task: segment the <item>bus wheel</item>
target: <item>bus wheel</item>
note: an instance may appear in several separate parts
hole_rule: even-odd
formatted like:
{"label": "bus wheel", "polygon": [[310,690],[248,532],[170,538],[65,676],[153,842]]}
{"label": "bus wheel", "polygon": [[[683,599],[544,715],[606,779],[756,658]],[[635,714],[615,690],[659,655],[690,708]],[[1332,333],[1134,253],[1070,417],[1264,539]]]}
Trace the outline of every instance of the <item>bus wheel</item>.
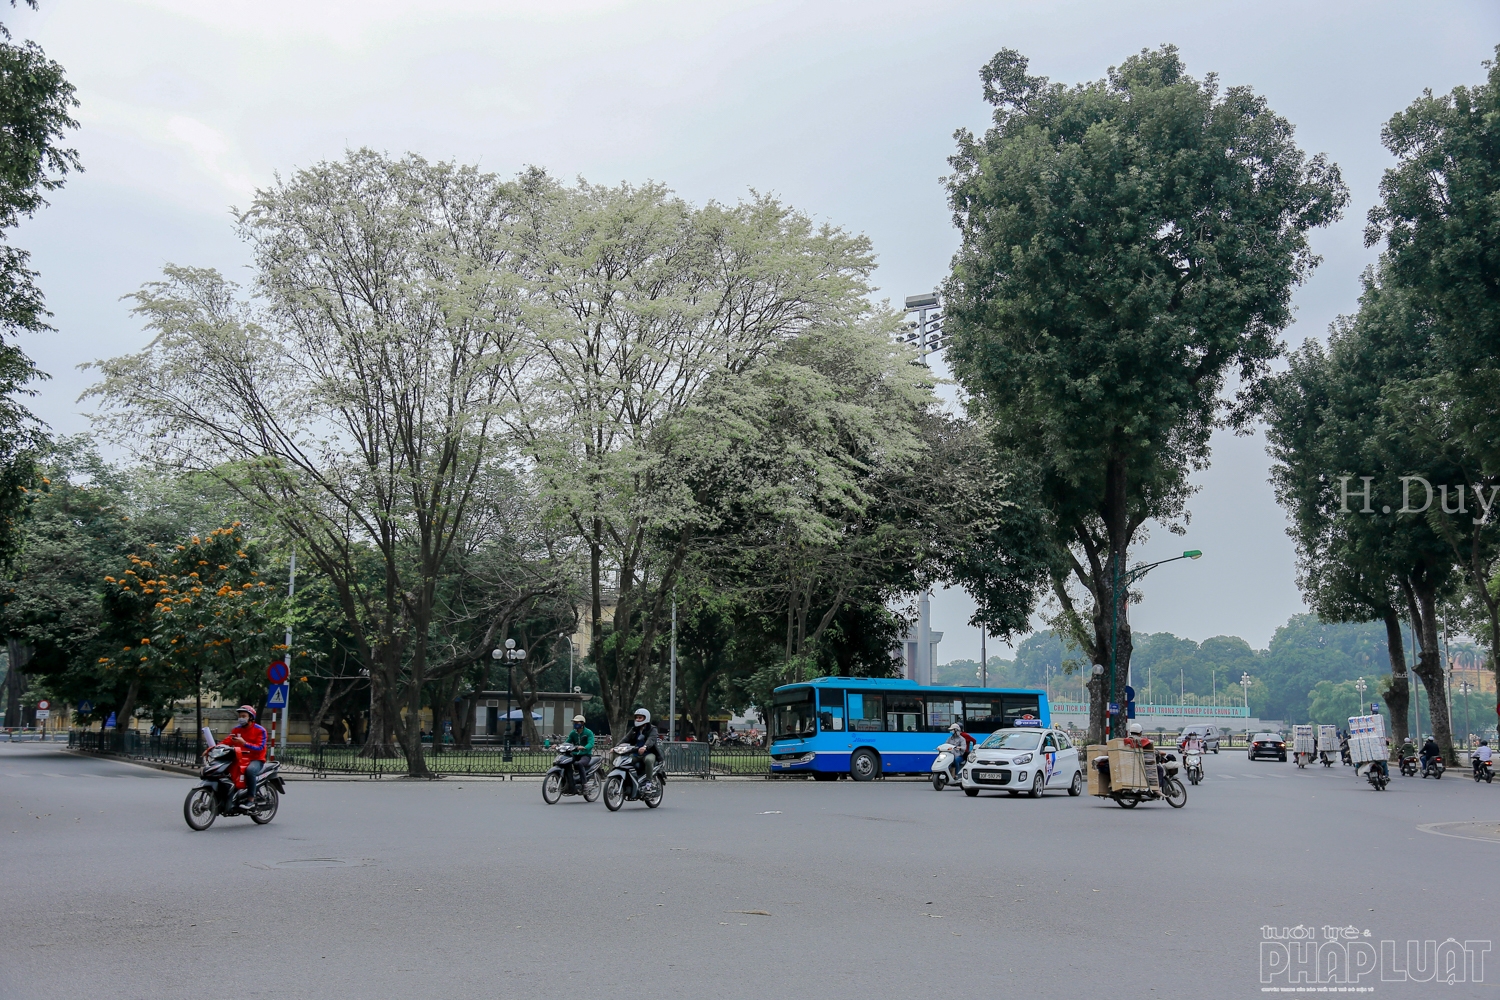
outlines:
{"label": "bus wheel", "polygon": [[860,781],[870,781],[878,775],[880,767],[878,756],[870,749],[861,749],[856,751],[851,755],[850,766],[850,774],[853,780]]}

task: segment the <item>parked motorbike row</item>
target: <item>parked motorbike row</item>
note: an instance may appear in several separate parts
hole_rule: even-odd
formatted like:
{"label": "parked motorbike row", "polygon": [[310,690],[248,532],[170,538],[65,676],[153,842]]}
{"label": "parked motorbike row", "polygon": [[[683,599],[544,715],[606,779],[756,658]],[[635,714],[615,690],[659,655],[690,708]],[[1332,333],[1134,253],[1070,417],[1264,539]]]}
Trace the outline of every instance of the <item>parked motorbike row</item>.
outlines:
{"label": "parked motorbike row", "polygon": [[542,795],[547,804],[555,804],[565,795],[579,795],[588,803],[596,802],[602,792],[606,809],[617,812],[626,801],[641,801],[649,808],[656,809],[662,802],[667,775],[664,762],[659,759],[655,765],[650,791],[643,791],[639,769],[630,757],[633,748],[629,743],[614,747],[609,753],[610,767],[601,783],[598,774],[604,764],[604,757],[590,756],[583,761],[581,779],[575,756],[569,753],[559,753],[543,780]]}

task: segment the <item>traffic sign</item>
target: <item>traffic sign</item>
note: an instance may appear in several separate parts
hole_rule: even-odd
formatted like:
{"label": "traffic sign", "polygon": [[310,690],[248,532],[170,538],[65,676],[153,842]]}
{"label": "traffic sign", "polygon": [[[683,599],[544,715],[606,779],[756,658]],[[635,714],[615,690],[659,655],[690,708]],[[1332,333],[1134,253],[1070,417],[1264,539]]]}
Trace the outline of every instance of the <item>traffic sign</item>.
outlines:
{"label": "traffic sign", "polygon": [[289,674],[289,667],[284,661],[278,660],[273,662],[268,666],[267,675],[269,682],[273,685],[282,685],[287,682]]}
{"label": "traffic sign", "polygon": [[45,708],[38,708],[35,713],[35,718],[38,720],[47,720],[50,716],[50,710]]}
{"label": "traffic sign", "polygon": [[47,700],[42,700],[37,703],[37,709],[43,711],[50,710],[50,702]]}
{"label": "traffic sign", "polygon": [[288,700],[288,684],[272,684],[268,689],[266,705],[270,709],[282,709],[286,707]]}
{"label": "traffic sign", "polygon": [[78,703],[78,711],[82,714],[87,714],[92,713],[94,706],[91,700],[84,700]]}

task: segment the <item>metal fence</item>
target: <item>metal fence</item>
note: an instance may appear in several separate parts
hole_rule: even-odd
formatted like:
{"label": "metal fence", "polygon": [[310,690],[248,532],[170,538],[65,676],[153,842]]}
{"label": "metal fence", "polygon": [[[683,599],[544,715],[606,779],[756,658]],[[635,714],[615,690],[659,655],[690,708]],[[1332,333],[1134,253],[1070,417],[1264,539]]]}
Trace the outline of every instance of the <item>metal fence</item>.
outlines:
{"label": "metal fence", "polygon": [[[377,778],[405,775],[409,771],[403,748],[396,744],[372,748],[356,745],[318,745],[295,744],[276,748],[275,755],[284,767],[319,774],[347,774]],[[428,772],[439,774],[506,777],[544,774],[557,757],[556,749],[483,746],[470,748],[424,748],[423,759]],[[106,732],[68,732],[68,747],[93,753],[110,753],[190,767],[197,765],[203,743],[182,733],[155,736],[113,730]],[[769,775],[769,756],[766,750],[746,747],[714,748],[705,743],[663,743],[664,758],[669,774],[705,777]]]}

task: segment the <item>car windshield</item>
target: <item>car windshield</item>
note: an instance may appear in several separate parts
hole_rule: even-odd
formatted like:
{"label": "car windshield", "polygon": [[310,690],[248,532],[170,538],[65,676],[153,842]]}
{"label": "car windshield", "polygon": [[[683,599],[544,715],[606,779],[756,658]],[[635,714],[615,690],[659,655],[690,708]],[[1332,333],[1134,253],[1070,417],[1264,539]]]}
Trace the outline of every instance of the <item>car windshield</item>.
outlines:
{"label": "car windshield", "polygon": [[810,737],[816,735],[816,718],[813,705],[813,691],[810,687],[789,692],[779,693],[775,696],[772,717],[773,738],[777,739]]}
{"label": "car windshield", "polygon": [[982,747],[992,749],[1029,750],[1036,750],[1040,743],[1041,734],[1031,730],[999,730],[994,733],[983,742]]}
{"label": "car windshield", "polygon": [[1274,734],[1262,733],[1254,737],[1255,741],[1277,741],[1281,738]]}

